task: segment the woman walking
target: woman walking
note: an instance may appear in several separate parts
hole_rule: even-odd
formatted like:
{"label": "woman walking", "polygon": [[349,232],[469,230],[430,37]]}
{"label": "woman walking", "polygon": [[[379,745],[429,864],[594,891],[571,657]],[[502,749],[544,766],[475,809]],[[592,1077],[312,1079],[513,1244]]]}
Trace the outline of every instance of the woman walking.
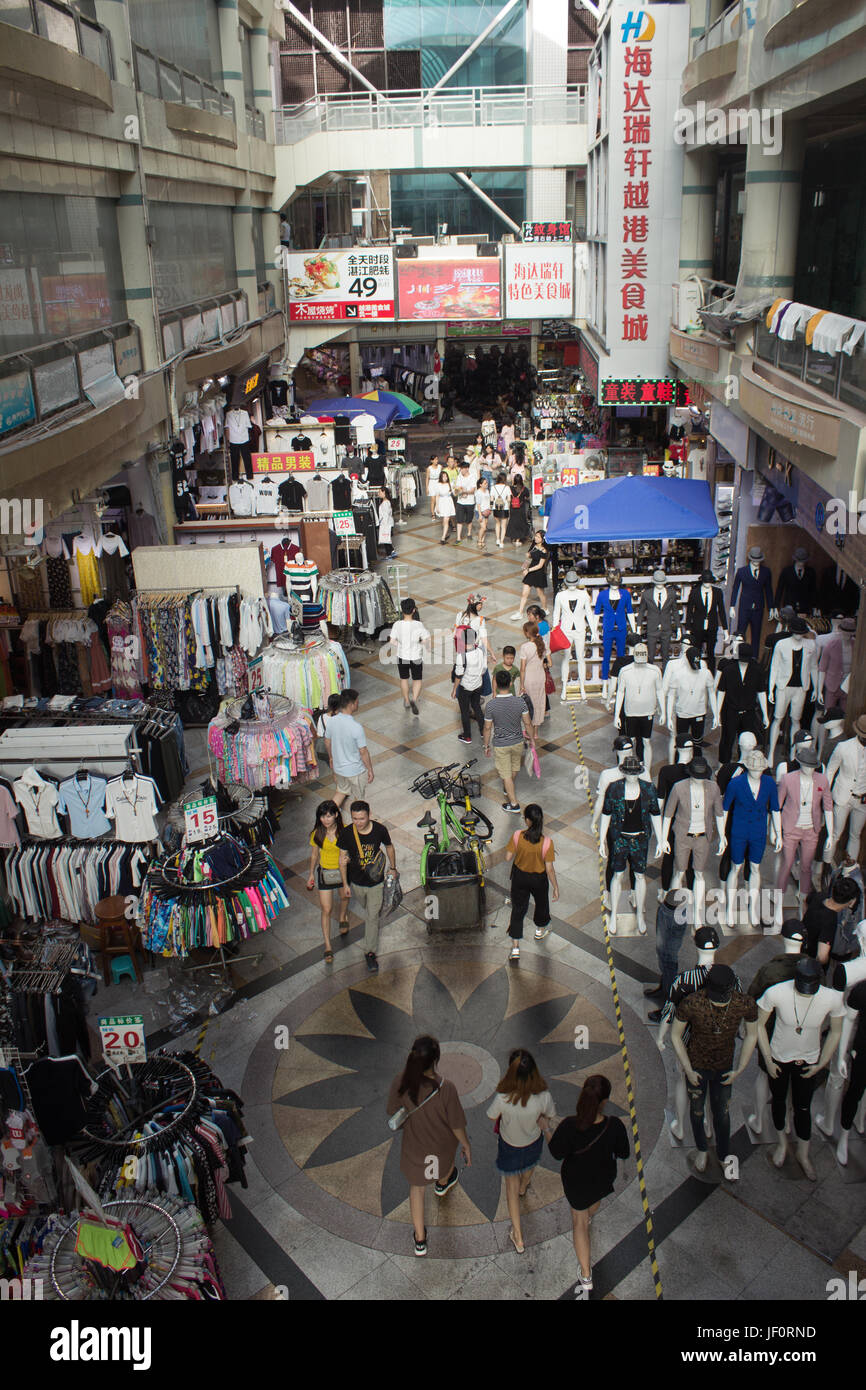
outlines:
{"label": "woman walking", "polygon": [[506,539],[511,540],[516,547],[520,547],[530,534],[529,507],[529,493],[520,474],[516,474],[510,489],[511,494],[506,532]]}
{"label": "woman walking", "polygon": [[492,409],[487,409],[481,423],[482,436],[485,445],[491,447],[495,446],[498,436],[497,428]]}
{"label": "woman walking", "polygon": [[523,924],[531,897],[534,903],[535,940],[543,940],[549,933],[550,916],[549,903],[549,890],[552,886],[552,901],[558,901],[559,892],[554,865],[555,853],[552,838],[543,835],[543,810],[538,804],[530,803],[524,809],[525,830],[513,833],[506,852],[506,862],[514,860],[511,871],[511,914],[508,931],[513,943],[509,959],[515,962],[520,956],[519,943],[523,936]]}
{"label": "woman walking", "polygon": [[519,649],[521,691],[528,697],[532,707],[531,716],[537,733],[546,718],[546,672],[544,664],[547,655],[544,641],[540,636],[537,623],[528,621],[523,626],[523,632],[526,639]]}
{"label": "woman walking", "polygon": [[458,738],[463,744],[471,744],[471,719],[476,720],[483,739],[484,723],[484,712],[481,704],[483,676],[487,670],[487,652],[480,644],[474,630],[468,627],[464,635],[463,650],[457,650],[453,672],[452,697],[458,701],[462,724],[462,731]]}
{"label": "woman walking", "polygon": [[537,591],[543,603],[545,599],[549,553],[545,541],[545,532],[539,528],[534,534],[523,568],[523,586],[518,610],[511,615],[511,619],[523,619],[533,588]]}
{"label": "woman walking", "polygon": [[466,1132],[466,1118],[453,1082],[444,1079],[435,1071],[441,1052],[437,1040],[427,1035],[415,1038],[402,1075],[392,1081],[387,1104],[387,1113],[392,1116],[403,1107],[407,1113],[402,1128],[400,1167],[409,1184],[409,1200],[415,1238],[415,1255],[421,1257],[427,1255],[427,1230],[424,1218],[425,1192],[432,1180],[436,1197],[443,1197],[458,1183],[458,1173],[454,1162],[458,1143],[461,1148],[466,1166],[471,1166],[471,1151]]}
{"label": "woman walking", "polygon": [[479,520],[478,539],[478,548],[483,554],[486,550],[486,533],[492,509],[491,496],[487,476],[483,475],[479,481],[475,496],[476,508]]}
{"label": "woman walking", "polygon": [[314,829],[310,836],[311,854],[309,878],[306,885],[309,892],[318,887],[321,916],[321,926],[325,945],[324,956],[325,964],[333,963],[333,952],[331,942],[331,922],[334,906],[334,891],[338,893],[339,913],[338,919],[340,936],[344,937],[348,934],[349,888],[345,873],[340,867],[340,853],[336,838],[343,827],[341,811],[333,800],[327,800],[320,803],[316,809]]}
{"label": "woman walking", "polygon": [[627,1132],[621,1120],[602,1114],[612,1091],[609,1078],[595,1073],[586,1079],[577,1102],[575,1116],[564,1119],[554,1132],[543,1120],[541,1126],[553,1158],[562,1161],[561,1176],[565,1195],[572,1209],[574,1247],[579,1263],[579,1297],[585,1296],[593,1287],[591,1263],[590,1222],[604,1197],[612,1193],[617,1169],[617,1159],[628,1159],[630,1151]]}
{"label": "woman walking", "polygon": [[497,547],[504,548],[506,527],[509,519],[512,495],[512,491],[507,481],[506,474],[500,471],[491,492]]}
{"label": "woman walking", "polygon": [[434,453],[431,457],[426,473],[426,490],[430,505],[430,511],[431,519],[436,517],[436,506],[438,498],[438,486],[441,475],[441,466],[438,455]]}
{"label": "woman walking", "polygon": [[440,474],[439,481],[437,485],[436,516],[442,520],[443,527],[440,544],[446,544],[450,524],[455,515],[455,505],[448,473],[444,468]]}
{"label": "woman walking", "polygon": [[404,708],[409,709],[415,715],[419,714],[418,704],[420,700],[423,676],[424,645],[431,640],[430,634],[420,621],[416,604],[412,598],[401,600],[401,618],[392,625],[390,637],[392,652],[396,657]]}
{"label": "woman walking", "polygon": [[394,549],[392,540],[393,528],[393,509],[390,497],[387,490],[384,486],[380,486],[377,491],[378,499],[378,548],[383,551],[386,557],[394,556]]}
{"label": "woman walking", "polygon": [[522,1048],[510,1052],[508,1069],[500,1081],[487,1114],[488,1118],[498,1121],[498,1150],[495,1165],[498,1172],[504,1176],[508,1210],[512,1225],[508,1236],[517,1253],[524,1253],[520,1203],[529,1188],[533,1172],[543,1151],[544,1137],[540,1132],[541,1120],[551,1121],[555,1107],[546,1083],[530,1053]]}

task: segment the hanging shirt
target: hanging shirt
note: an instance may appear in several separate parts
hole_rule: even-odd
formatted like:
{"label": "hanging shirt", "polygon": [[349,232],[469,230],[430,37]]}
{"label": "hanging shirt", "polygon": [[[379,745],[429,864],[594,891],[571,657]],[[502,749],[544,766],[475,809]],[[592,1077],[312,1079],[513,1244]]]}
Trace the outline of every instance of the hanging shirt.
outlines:
{"label": "hanging shirt", "polygon": [[306,493],[310,511],[329,511],[331,507],[331,492],[330,485],[327,479],[317,474],[307,480]]}
{"label": "hanging shirt", "polygon": [[129,551],[121,536],[110,532],[103,534],[98,543],[97,552],[99,557],[118,555],[125,557],[129,555]]}
{"label": "hanging shirt", "polygon": [[278,485],[278,493],[281,505],[290,511],[303,511],[306,497],[306,491],[304,487],[296,477],[291,475]]}
{"label": "hanging shirt", "polygon": [[278,510],[278,483],[269,477],[257,477],[255,481],[255,510],[257,515],[275,515]]}
{"label": "hanging shirt", "polygon": [[29,833],[39,838],[54,839],[61,837],[61,831],[56,814],[59,797],[58,789],[54,784],[43,779],[36,769],[31,767],[25,770],[21,778],[13,784],[13,792],[18,803],[24,811]]}
{"label": "hanging shirt", "polygon": [[138,843],[157,839],[157,829],[155,816],[160,804],[160,798],[156,785],[151,778],[135,775],[131,780],[121,776],[109,782],[106,790],[105,809],[106,816],[114,820],[116,839],[131,843]]}
{"label": "hanging shirt", "polygon": [[371,445],[375,443],[376,418],[372,415],[366,413],[354,416],[351,422],[352,428],[355,433],[356,440],[359,445]]}
{"label": "hanging shirt", "polygon": [[0,848],[7,848],[18,845],[20,841],[16,820],[18,812],[18,807],[8,787],[0,785]]}
{"label": "hanging shirt", "polygon": [[237,516],[253,516],[256,496],[256,490],[254,485],[247,481],[240,481],[232,484],[228,489],[229,502],[232,513]]}
{"label": "hanging shirt", "polygon": [[60,783],[57,809],[69,816],[71,836],[80,839],[93,839],[111,831],[111,825],[104,813],[107,779],[89,773],[83,780],[74,776]]}
{"label": "hanging shirt", "polygon": [[252,422],[247,410],[239,408],[232,408],[225,416],[225,428],[229,444],[243,444],[248,442],[250,435]]}
{"label": "hanging shirt", "polygon": [[272,550],[269,557],[275,568],[277,584],[281,587],[285,587],[285,564],[292,563],[301,552],[297,546],[290,542],[286,547],[281,543]]}

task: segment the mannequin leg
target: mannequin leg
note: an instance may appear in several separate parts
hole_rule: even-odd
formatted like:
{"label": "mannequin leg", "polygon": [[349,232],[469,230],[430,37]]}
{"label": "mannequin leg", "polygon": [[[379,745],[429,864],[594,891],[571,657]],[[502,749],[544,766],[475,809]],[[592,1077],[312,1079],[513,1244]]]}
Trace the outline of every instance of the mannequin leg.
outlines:
{"label": "mannequin leg", "polygon": [[771,1156],[771,1160],[776,1167],[782,1167],[786,1158],[788,1143],[786,1129],[787,1107],[788,1094],[791,1077],[790,1064],[785,1063],[777,1064],[780,1074],[774,1078],[768,1078],[769,1088],[772,1100],[772,1116],[777,1135],[777,1144]]}
{"label": "mannequin leg", "polygon": [[760,927],[762,922],[761,905],[761,887],[760,868],[753,864],[749,878],[749,918],[752,926]]}
{"label": "mannequin leg", "polygon": [[563,655],[560,669],[561,679],[561,701],[566,701],[566,689],[571,661],[571,647]]}
{"label": "mannequin leg", "polygon": [[846,802],[834,803],[834,810],[833,814],[834,828],[834,839],[837,846],[842,843],[842,836],[849,818],[849,804]]}
{"label": "mannequin leg", "polygon": [[[795,829],[785,835],[783,833],[783,844],[776,887],[783,893],[788,886],[798,846],[801,846],[801,832]],[[801,863],[800,881],[802,885],[803,878],[802,862]],[[811,869],[811,858],[809,868]]]}
{"label": "mannequin leg", "polygon": [[786,687],[776,691],[775,708],[774,717],[770,728],[768,760],[772,768],[775,750],[780,730],[786,714],[790,708],[793,691]]}
{"label": "mannequin leg", "polygon": [[651,773],[653,757],[653,752],[651,740],[652,736],[652,727],[651,725],[650,734],[643,739],[643,761],[645,769],[645,776],[646,780],[651,780]]}
{"label": "mannequin leg", "polygon": [[676,751],[677,719],[676,713],[671,716],[671,723],[668,744],[668,763],[671,764],[675,763]]}
{"label": "mannequin leg", "polygon": [[703,872],[696,871],[694,877],[694,917],[695,925],[703,924],[704,920],[705,902],[705,878]]}
{"label": "mannequin leg", "polygon": [[586,661],[584,653],[585,648],[580,647],[577,659],[580,691],[582,701],[586,699],[586,692],[585,688],[586,682]]}
{"label": "mannequin leg", "polygon": [[789,703],[790,723],[788,745],[789,749],[793,747],[794,737],[800,728],[806,699],[806,689],[794,689]]}
{"label": "mannequin leg", "polygon": [[851,809],[849,817],[847,852],[849,857],[856,862],[859,858],[859,849],[861,836],[863,828],[866,823],[866,807],[858,805]]}
{"label": "mannequin leg", "polygon": [[636,909],[638,930],[641,935],[646,934],[647,928],[645,913],[646,887],[646,878],[645,874],[636,874],[635,883],[635,905]]}
{"label": "mannequin leg", "polygon": [[764,1070],[759,1069],[755,1085],[754,1102],[754,1111],[747,1119],[747,1126],[756,1136],[760,1136],[763,1128],[763,1120],[765,1108],[770,1095],[770,1089],[768,1075]]}
{"label": "mannequin leg", "polygon": [[620,897],[624,886],[625,870],[614,873],[611,881],[610,892],[611,907],[609,917],[609,935],[615,935],[617,930],[616,921]]}
{"label": "mannequin leg", "polygon": [[834,1063],[831,1069],[826,1085],[822,1110],[815,1117],[815,1124],[827,1138],[832,1138],[835,1130],[836,1121],[839,1115],[844,1089],[844,1081],[835,1070],[835,1065],[837,1054],[834,1053]]}
{"label": "mannequin leg", "polygon": [[674,1098],[675,1118],[671,1125],[671,1132],[677,1140],[682,1141],[684,1134],[684,1127],[688,1109],[688,1097],[685,1076],[682,1070],[678,1068],[675,1086]]}
{"label": "mannequin leg", "polygon": [[736,864],[732,863],[726,882],[727,908],[727,923],[729,927],[737,926],[737,886],[742,863]]}
{"label": "mannequin leg", "polygon": [[670,633],[665,632],[660,635],[658,643],[660,650],[662,669],[667,664],[671,639]]}

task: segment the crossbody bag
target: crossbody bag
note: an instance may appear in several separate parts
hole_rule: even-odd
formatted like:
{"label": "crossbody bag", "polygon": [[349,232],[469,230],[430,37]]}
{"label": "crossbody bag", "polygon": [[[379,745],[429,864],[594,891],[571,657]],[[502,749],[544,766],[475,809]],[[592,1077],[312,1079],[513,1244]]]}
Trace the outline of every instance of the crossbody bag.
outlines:
{"label": "crossbody bag", "polygon": [[383,882],[386,871],[387,861],[384,849],[380,847],[369,863],[365,865],[363,861],[363,853],[360,839],[356,828],[353,824],[353,832],[358,850],[359,868],[366,875],[369,885],[376,886]]}
{"label": "crossbody bag", "polygon": [[422,1108],[431,1099],[440,1092],[441,1085],[435,1088],[412,1112],[408,1112],[403,1105],[388,1119],[388,1126],[394,1132],[403,1126],[410,1115],[415,1113]]}

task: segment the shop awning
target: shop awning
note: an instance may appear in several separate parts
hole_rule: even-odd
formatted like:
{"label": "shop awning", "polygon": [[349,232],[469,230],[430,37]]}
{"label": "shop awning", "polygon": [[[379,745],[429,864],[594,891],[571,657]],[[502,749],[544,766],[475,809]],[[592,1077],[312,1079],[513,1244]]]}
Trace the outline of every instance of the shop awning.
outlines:
{"label": "shop awning", "polygon": [[328,397],[313,401],[303,408],[305,413],[319,417],[324,416],[333,417],[338,414],[352,416],[367,413],[376,419],[376,428],[386,428],[398,414],[397,404],[392,401],[379,401],[357,397]]}
{"label": "shop awning", "polygon": [[423,408],[408,396],[402,393],[376,389],[363,395],[362,399],[376,401],[397,403],[399,419],[408,419],[423,414]]}
{"label": "shop awning", "polygon": [[549,543],[568,543],[588,541],[658,539],[707,539],[717,536],[719,529],[708,484],[700,480],[686,480],[660,477],[627,476],[561,488],[553,494],[546,536]]}

